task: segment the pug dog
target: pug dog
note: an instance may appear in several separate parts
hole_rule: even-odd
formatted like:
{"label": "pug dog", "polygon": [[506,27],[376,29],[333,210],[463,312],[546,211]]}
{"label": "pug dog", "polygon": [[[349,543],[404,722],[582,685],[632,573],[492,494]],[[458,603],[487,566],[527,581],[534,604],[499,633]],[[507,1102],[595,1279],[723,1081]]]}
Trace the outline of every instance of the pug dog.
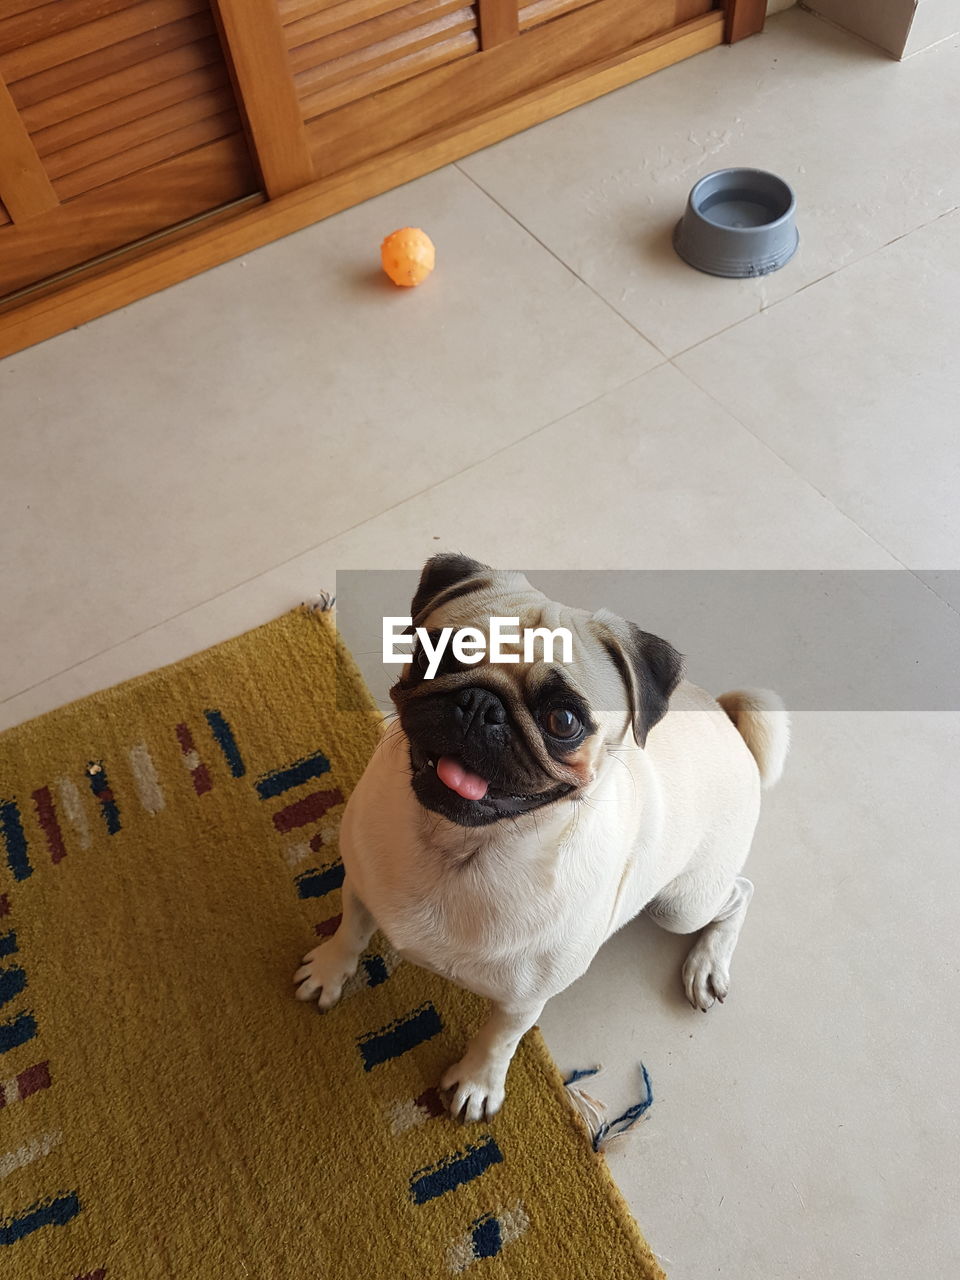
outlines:
{"label": "pug dog", "polygon": [[397,713],[346,805],[339,838],[344,871],[342,922],[332,938],[308,953],[295,975],[296,996],[327,1009],[335,1004],[377,928],[404,958],[490,1000],[489,1018],[440,1081],[452,1115],[468,1123],[492,1117],[504,1102],[507,1070],[521,1037],[537,1022],[546,1001],[584,974],[603,942],[643,910],[668,932],[699,935],[683,964],[682,981],[689,1003],[703,1012],[728,994],[731,958],[754,890],[742,874],[759,814],[761,788],[778,781],[788,749],[789,721],[778,695],[759,689],[713,696],[682,678],[682,657],[670,644],[609,612],[572,609],[549,599],[518,572],[497,571],[460,554],[440,554],[426,564],[410,609],[414,627],[489,629],[491,617],[519,618],[521,628],[568,628],[572,661],[458,662],[448,650],[431,680],[423,652],[416,650],[390,693]]}

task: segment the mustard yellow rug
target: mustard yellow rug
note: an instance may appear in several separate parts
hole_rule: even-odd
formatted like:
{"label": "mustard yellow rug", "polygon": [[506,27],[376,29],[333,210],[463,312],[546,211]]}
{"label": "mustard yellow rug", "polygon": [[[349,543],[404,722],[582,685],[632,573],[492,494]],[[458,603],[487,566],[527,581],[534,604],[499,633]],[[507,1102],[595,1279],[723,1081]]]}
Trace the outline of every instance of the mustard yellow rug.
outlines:
{"label": "mustard yellow rug", "polygon": [[325,1015],[294,1001],[290,977],[302,954],[333,926],[338,908],[337,818],[376,741],[378,720],[347,657],[339,665],[361,711],[337,710],[335,629],[329,615],[299,611],[193,658],[91,697],[0,736],[0,1276],[10,1280],[421,1280],[457,1275],[562,1280],[642,1280],[662,1275],[574,1113],[537,1031],[527,1037],[512,1069],[507,1105],[494,1122],[464,1129],[444,1116],[433,1086],[482,1014],[479,1001],[398,959],[378,935],[340,1006]]}

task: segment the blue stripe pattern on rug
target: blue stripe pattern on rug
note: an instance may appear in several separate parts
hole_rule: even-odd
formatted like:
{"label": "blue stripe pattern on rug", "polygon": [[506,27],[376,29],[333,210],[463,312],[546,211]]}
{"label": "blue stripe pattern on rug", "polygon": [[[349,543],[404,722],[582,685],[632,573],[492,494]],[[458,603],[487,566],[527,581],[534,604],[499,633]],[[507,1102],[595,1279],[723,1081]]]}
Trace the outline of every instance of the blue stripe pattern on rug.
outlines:
{"label": "blue stripe pattern on rug", "polygon": [[27,974],[19,965],[4,969],[0,969],[0,1007],[8,1003],[21,993],[27,987]]}
{"label": "blue stripe pattern on rug", "polygon": [[298,894],[301,899],[310,899],[322,897],[341,887],[345,877],[345,870],[342,862],[337,862],[324,869],[313,868],[300,874],[296,878]]}
{"label": "blue stripe pattern on rug", "polygon": [[207,709],[204,714],[213,737],[223,754],[233,777],[238,778],[243,777],[246,773],[246,766],[241,754],[231,727],[226,719],[218,709]]}
{"label": "blue stripe pattern on rug", "polygon": [[6,846],[8,864],[15,880],[23,880],[33,873],[27,854],[27,840],[22,826],[18,806],[12,801],[0,802],[0,830]]}
{"label": "blue stripe pattern on rug", "polygon": [[34,1016],[28,1012],[22,1012],[14,1018],[0,1024],[0,1054],[6,1053],[33,1038],[37,1033],[37,1026]]}
{"label": "blue stripe pattern on rug", "polygon": [[388,980],[389,976],[383,957],[376,955],[364,957],[363,964],[367,977],[368,986],[374,987]]}
{"label": "blue stripe pattern on rug", "polygon": [[49,1225],[64,1225],[77,1215],[82,1208],[78,1195],[74,1192],[36,1203],[26,1210],[15,1216],[0,1220],[0,1245],[10,1245],[42,1227]]}
{"label": "blue stripe pattern on rug", "polygon": [[491,1215],[487,1215],[473,1223],[472,1240],[474,1254],[477,1258],[494,1257],[502,1250],[502,1234],[499,1220]]}
{"label": "blue stripe pattern on rug", "polygon": [[370,1071],[376,1066],[398,1057],[442,1032],[443,1025],[439,1014],[433,1004],[428,1002],[408,1015],[376,1031],[368,1033],[357,1040],[365,1071]]}
{"label": "blue stripe pattern on rug", "polygon": [[273,798],[305,782],[316,778],[329,771],[330,767],[329,761],[320,751],[299,760],[285,768],[265,775],[256,782],[256,789],[262,799]]}
{"label": "blue stripe pattern on rug", "polygon": [[481,1143],[469,1145],[465,1152],[458,1152],[448,1157],[435,1166],[419,1171],[411,1177],[410,1188],[411,1197],[416,1204],[423,1204],[478,1177],[494,1164],[501,1163],[504,1157],[493,1137],[487,1137]]}

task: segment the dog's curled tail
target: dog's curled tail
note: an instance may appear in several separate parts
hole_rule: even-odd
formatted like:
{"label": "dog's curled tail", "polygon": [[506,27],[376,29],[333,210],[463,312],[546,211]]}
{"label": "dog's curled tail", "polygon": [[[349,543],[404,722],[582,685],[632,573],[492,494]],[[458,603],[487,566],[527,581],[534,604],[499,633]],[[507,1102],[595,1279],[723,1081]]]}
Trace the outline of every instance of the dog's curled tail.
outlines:
{"label": "dog's curled tail", "polygon": [[717,700],[740,733],[758,765],[762,787],[771,788],[781,777],[790,742],[790,724],[788,714],[780,697],[772,691],[763,689],[730,691],[719,696]]}

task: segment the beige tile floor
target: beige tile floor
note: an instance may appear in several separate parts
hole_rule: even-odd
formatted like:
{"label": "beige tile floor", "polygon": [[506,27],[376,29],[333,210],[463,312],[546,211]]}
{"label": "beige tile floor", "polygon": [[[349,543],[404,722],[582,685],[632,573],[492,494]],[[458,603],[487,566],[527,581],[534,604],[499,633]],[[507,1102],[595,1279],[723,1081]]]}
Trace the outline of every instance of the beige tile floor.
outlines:
{"label": "beige tile floor", "polygon": [[[764,36],[704,55],[338,217],[0,364],[3,500],[0,510],[0,727],[258,624],[333,581],[337,569],[413,567],[441,546],[532,568],[914,569],[940,609],[957,608],[960,493],[960,41],[949,41],[901,66],[798,9],[772,19]],[[789,773],[766,805],[751,866],[757,886],[727,1005],[703,1017],[684,1008],[676,976],[685,943],[637,922],[606,946],[589,974],[548,1008],[543,1027],[561,1065],[606,1064],[599,1091],[616,1107],[634,1100],[638,1059],[648,1063],[658,1100],[647,1122],[609,1163],[674,1280],[875,1280],[882,1275],[960,1275],[957,1157],[960,1035],[955,1018],[959,714],[832,711],[799,713]],[[671,257],[668,231],[697,175],[732,162],[772,167],[797,186],[803,243],[795,262],[766,281],[728,282],[697,275]],[[425,288],[404,295],[379,282],[372,264],[381,234],[402,223],[422,223],[438,241],[439,269]]]}

